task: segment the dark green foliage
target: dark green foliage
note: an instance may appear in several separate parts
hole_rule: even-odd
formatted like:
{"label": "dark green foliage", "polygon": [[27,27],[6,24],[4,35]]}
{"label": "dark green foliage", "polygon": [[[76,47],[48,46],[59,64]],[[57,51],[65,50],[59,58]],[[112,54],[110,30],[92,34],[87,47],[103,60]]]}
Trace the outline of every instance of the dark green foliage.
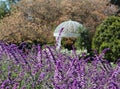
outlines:
{"label": "dark green foliage", "polygon": [[76,40],[76,38],[72,37],[74,38],[70,37],[72,38],[62,38],[62,39],[61,43],[63,48],[65,48],[69,50],[72,50],[73,49],[72,45],[73,46]]}
{"label": "dark green foliage", "polygon": [[120,0],[110,0],[110,3],[116,5],[120,6]]}
{"label": "dark green foliage", "polygon": [[4,17],[6,14],[10,13],[10,8],[11,10],[10,5],[10,1],[0,1],[0,19]]}
{"label": "dark green foliage", "polygon": [[104,21],[102,22],[104,23],[100,24],[96,30],[96,32],[93,38],[92,44],[92,48],[95,49],[100,52],[105,48],[110,48],[110,50],[105,56],[109,61],[113,61],[115,62],[119,57],[120,59],[120,17],[114,16],[112,16],[108,18]]}
{"label": "dark green foliage", "polygon": [[[0,9],[0,20],[4,15],[5,17],[5,12],[6,14],[5,9],[5,4],[3,4],[5,3],[1,4]],[[0,1],[0,3],[1,3],[1,2]]]}
{"label": "dark green foliage", "polygon": [[91,45],[89,37],[89,31],[87,29],[83,28],[80,30],[80,35],[77,39],[74,46],[75,46],[76,49],[84,49],[82,50],[87,49],[88,51],[88,53],[91,47]]}

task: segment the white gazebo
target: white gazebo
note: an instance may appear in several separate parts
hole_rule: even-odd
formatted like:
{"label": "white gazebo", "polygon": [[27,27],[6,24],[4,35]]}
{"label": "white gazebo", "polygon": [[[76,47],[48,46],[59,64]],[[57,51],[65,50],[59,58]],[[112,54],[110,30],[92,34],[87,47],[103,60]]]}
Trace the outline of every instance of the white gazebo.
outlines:
{"label": "white gazebo", "polygon": [[61,43],[62,37],[68,37],[66,38],[71,37],[76,37],[80,36],[80,31],[83,31],[84,29],[83,25],[76,21],[69,20],[69,21],[62,22],[62,23],[57,26],[54,32],[54,35],[56,38],[57,49],[59,49],[61,47]]}

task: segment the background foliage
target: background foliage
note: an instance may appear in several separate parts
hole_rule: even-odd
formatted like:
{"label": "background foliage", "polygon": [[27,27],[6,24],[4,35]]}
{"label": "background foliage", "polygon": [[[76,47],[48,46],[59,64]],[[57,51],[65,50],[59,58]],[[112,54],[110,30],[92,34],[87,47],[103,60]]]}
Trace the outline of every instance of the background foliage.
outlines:
{"label": "background foliage", "polygon": [[43,44],[54,44],[55,40],[53,36],[53,32],[56,26],[62,22],[69,19],[78,21],[79,22],[85,25],[90,31],[91,35],[90,34],[90,39],[91,39],[95,31],[97,25],[101,23],[101,21],[107,17],[115,12],[116,8],[115,6],[110,6],[106,5],[108,4],[107,0],[100,0],[102,1],[94,0],[74,0],[76,1],[70,0],[22,0],[16,4],[13,4],[11,8],[11,14],[8,16],[7,16],[0,21],[0,40],[15,43],[19,43],[23,41],[34,42],[34,41]]}

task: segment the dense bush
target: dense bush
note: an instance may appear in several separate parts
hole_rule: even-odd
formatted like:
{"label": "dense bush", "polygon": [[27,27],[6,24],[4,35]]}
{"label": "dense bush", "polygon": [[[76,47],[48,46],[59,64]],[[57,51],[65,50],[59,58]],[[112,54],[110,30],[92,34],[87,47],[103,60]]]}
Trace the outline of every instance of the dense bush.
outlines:
{"label": "dense bush", "polygon": [[114,67],[108,62],[102,59],[106,50],[104,50],[104,52],[99,55],[95,54],[95,56],[91,57],[94,61],[88,62],[90,58],[86,58],[85,54],[82,55],[80,59],[79,58],[74,49],[72,55],[68,56],[57,51],[56,51],[55,47],[51,47],[47,46],[43,49],[38,45],[39,46],[32,46],[32,49],[27,49],[23,52],[24,47],[25,49],[25,45],[24,43],[20,44],[22,45],[23,49],[20,50],[19,47],[14,44],[8,45],[9,44],[0,43],[0,89],[119,89],[120,82],[120,64],[114,66]]}
{"label": "dense bush", "polygon": [[116,59],[120,58],[120,17],[112,16],[108,18],[104,21],[103,22],[96,30],[95,36],[94,36],[92,44],[92,47],[100,52],[105,48],[110,48],[110,50],[106,55],[105,57],[109,60],[112,61],[116,61]]}

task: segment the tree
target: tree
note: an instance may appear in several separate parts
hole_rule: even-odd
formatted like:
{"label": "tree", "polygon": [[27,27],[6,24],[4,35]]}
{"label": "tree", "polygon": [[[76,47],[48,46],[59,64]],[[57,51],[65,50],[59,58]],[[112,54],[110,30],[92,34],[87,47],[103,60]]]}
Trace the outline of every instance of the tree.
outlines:
{"label": "tree", "polygon": [[88,29],[89,29],[91,36],[90,34],[90,39],[91,39],[95,31],[97,25],[99,25],[104,18],[105,20],[105,18],[113,13],[113,11],[108,8],[107,9],[106,3],[108,3],[104,0],[99,0],[101,1],[96,0],[92,0],[94,1],[92,3],[91,0],[49,0],[20,0],[20,2],[15,5],[12,5],[13,11],[12,11],[10,16],[6,17],[1,21],[0,26],[0,40],[12,42],[18,42],[18,43],[22,41],[36,41],[42,43],[54,43],[55,39],[53,36],[53,32],[55,28],[59,24],[64,21],[69,19],[77,21],[83,24]]}

